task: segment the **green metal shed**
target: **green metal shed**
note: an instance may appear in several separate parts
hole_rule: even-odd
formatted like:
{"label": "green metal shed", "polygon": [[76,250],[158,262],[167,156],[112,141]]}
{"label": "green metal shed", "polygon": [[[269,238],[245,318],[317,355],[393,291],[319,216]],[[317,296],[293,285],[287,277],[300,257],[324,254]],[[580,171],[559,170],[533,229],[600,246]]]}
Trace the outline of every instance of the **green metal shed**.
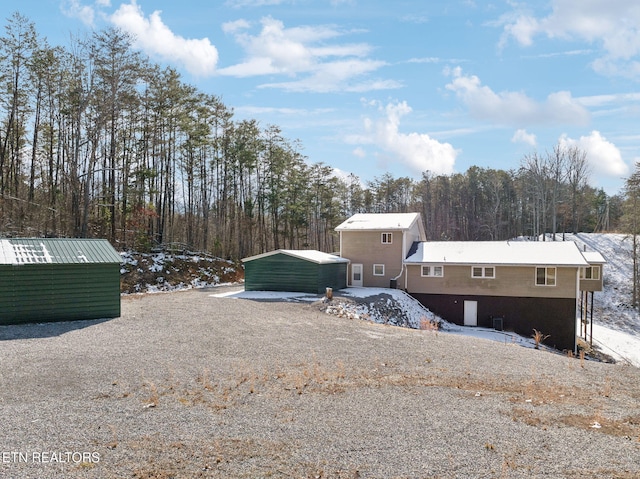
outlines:
{"label": "green metal shed", "polygon": [[0,324],[16,324],[20,323],[109,318],[120,317],[120,270],[121,258],[107,240],[96,239],[21,238],[17,239],[0,239]]}
{"label": "green metal shed", "polygon": [[281,249],[243,259],[245,274],[245,291],[281,291],[304,292],[316,294],[324,293],[327,287],[337,290],[346,288],[348,259],[314,250],[287,250]]}

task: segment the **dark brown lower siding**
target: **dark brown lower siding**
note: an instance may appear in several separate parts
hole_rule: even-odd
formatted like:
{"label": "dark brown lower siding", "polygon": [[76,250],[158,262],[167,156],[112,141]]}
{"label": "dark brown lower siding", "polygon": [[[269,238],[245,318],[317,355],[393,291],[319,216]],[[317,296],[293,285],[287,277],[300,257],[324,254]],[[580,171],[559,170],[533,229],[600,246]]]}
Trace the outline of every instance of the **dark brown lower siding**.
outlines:
{"label": "dark brown lower siding", "polygon": [[576,303],[575,299],[567,298],[534,298],[452,295],[426,294],[414,293],[414,297],[438,316],[450,322],[460,325],[464,325],[464,301],[477,301],[477,310],[478,326],[492,328],[494,324],[493,318],[503,318],[503,330],[512,331],[526,337],[531,337],[534,328],[546,335],[551,335],[544,343],[560,350],[573,350],[575,345]]}

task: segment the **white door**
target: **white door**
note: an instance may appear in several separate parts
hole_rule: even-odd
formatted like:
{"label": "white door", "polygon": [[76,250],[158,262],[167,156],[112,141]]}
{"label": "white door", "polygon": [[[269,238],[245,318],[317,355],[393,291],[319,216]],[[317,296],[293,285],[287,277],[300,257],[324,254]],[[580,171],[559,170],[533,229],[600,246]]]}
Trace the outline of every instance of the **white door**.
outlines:
{"label": "white door", "polygon": [[363,264],[351,264],[351,286],[358,287],[362,287],[363,285],[362,273],[363,273]]}
{"label": "white door", "polygon": [[477,301],[468,301],[464,300],[464,326],[477,326]]}

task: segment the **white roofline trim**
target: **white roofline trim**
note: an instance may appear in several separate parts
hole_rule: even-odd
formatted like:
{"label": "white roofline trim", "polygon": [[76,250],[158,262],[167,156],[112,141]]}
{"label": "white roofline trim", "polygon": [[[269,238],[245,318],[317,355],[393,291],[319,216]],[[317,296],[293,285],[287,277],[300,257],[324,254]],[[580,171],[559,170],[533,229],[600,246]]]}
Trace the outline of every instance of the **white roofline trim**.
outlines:
{"label": "white roofline trim", "polygon": [[326,253],[315,250],[293,250],[279,249],[245,258],[241,260],[243,263],[270,256],[277,254],[283,254],[318,264],[349,263],[349,260],[329,253]]}

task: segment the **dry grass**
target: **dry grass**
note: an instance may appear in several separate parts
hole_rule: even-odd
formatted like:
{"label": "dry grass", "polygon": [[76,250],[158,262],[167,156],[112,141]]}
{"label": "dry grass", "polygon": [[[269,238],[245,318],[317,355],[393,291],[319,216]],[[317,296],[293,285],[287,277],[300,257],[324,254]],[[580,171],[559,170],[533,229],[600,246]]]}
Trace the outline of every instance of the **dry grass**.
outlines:
{"label": "dry grass", "polygon": [[[336,467],[328,461],[312,463],[300,463],[292,460],[290,453],[291,445],[272,441],[237,438],[216,438],[204,444],[192,444],[184,442],[164,442],[157,436],[148,436],[127,445],[134,450],[145,451],[145,459],[133,469],[132,477],[136,479],[190,479],[195,477],[218,478],[234,477],[240,479],[257,478],[344,479],[356,479],[361,477],[359,469],[353,467],[347,468]],[[238,464],[243,464],[242,470],[238,470]],[[112,478],[119,477],[113,473]]]}
{"label": "dry grass", "polygon": [[535,345],[535,349],[539,349],[539,345],[546,339],[547,339],[551,336],[550,335],[546,335],[536,329],[533,329],[533,333],[532,337],[534,340]]}
{"label": "dry grass", "polygon": [[[640,438],[640,415],[615,419],[607,415],[602,404],[613,394],[610,378],[603,378],[602,382],[588,389],[572,388],[532,371],[529,379],[521,383],[505,377],[483,377],[474,375],[471,365],[465,375],[453,375],[446,369],[433,367],[429,359],[412,370],[388,360],[378,360],[368,368],[347,369],[341,360],[330,363],[321,362],[314,358],[286,367],[282,366],[261,370],[239,362],[229,375],[213,377],[209,368],[193,379],[180,384],[171,375],[160,388],[150,381],[144,383],[143,407],[160,407],[162,401],[171,398],[186,407],[204,406],[216,413],[245,402],[252,395],[279,397],[283,395],[336,394],[359,388],[424,388],[435,387],[452,389],[478,397],[490,395],[501,397],[511,405],[510,414],[513,420],[543,429],[559,424],[609,435]],[[283,410],[279,418],[283,423],[295,421],[294,412]],[[567,413],[570,406],[594,412],[581,414]]]}
{"label": "dry grass", "polygon": [[429,319],[428,318],[424,316],[420,318],[420,324],[419,326],[420,330],[431,331],[437,333],[440,327],[438,321]]}

